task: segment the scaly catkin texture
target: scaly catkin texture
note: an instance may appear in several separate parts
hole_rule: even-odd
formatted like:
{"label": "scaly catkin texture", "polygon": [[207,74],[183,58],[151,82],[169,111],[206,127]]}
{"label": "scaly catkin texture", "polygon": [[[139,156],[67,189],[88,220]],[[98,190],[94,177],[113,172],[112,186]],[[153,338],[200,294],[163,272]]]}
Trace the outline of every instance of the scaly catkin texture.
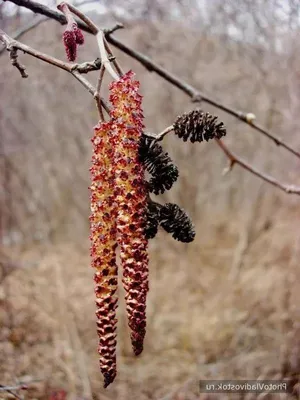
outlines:
{"label": "scaly catkin texture", "polygon": [[110,85],[110,100],[113,106],[111,114],[115,128],[118,132],[115,144],[115,197],[118,207],[117,223],[118,237],[118,243],[120,247],[120,256],[123,269],[123,281],[128,319],[128,323],[131,330],[131,341],[135,355],[142,353],[144,337],[146,332],[146,297],[148,290],[148,255],[147,251],[148,243],[144,233],[146,221],[147,199],[147,189],[144,177],[144,168],[139,159],[139,145],[143,127],[143,116],[141,106],[142,97],[138,92],[140,82],[133,80],[134,74],[130,71]]}
{"label": "scaly catkin texture", "polygon": [[113,148],[112,144],[113,138],[113,126],[111,122],[99,123],[94,130],[94,136],[92,140],[93,147],[92,166],[90,169],[92,181],[90,188],[91,210],[90,222],[91,234],[91,250],[92,266],[96,271],[94,276],[96,300],[97,331],[99,338],[100,369],[104,377],[104,387],[107,387],[114,379],[116,375],[116,332],[117,280],[116,248],[117,246],[116,231],[116,206],[114,198],[114,193]]}

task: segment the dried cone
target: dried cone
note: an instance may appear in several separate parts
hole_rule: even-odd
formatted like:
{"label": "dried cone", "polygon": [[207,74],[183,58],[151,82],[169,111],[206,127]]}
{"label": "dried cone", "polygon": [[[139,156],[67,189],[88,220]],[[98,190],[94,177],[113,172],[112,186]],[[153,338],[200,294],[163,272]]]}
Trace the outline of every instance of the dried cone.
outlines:
{"label": "dried cone", "polygon": [[173,163],[171,159],[168,154],[164,152],[162,148],[155,140],[142,136],[140,143],[139,152],[140,161],[142,162],[146,169],[152,176],[149,183],[149,191],[156,194],[163,193],[167,190],[169,190],[177,179],[179,174],[178,169]]}
{"label": "dried cone", "polygon": [[172,234],[173,238],[179,241],[186,243],[192,242],[195,237],[195,232],[194,227],[192,222],[188,216],[183,209],[181,209],[177,204],[168,203],[160,208],[160,216],[159,214],[160,221],[160,225],[167,232]]}
{"label": "dried cone", "polygon": [[111,122],[101,123],[95,128],[92,140],[93,146],[92,167],[90,168],[92,180],[90,188],[91,208],[90,224],[91,230],[91,251],[92,265],[96,271],[94,277],[95,284],[96,304],[97,329],[99,340],[100,369],[104,377],[104,387],[107,387],[114,379],[116,375],[116,325],[117,321],[116,317],[117,297],[117,276],[116,251],[117,244],[116,237],[117,232],[116,227],[116,205],[114,201],[114,189],[113,156],[112,143],[113,139],[112,126]]}
{"label": "dried cone", "polygon": [[217,117],[212,115],[209,113],[205,113],[201,110],[193,110],[189,112],[182,115],[177,118],[173,125],[174,127],[174,132],[177,136],[185,141],[190,140],[192,143],[197,142],[207,141],[215,138],[220,139],[226,135],[226,129],[223,123],[218,121]]}
{"label": "dried cone", "polygon": [[130,71],[117,81],[112,83],[110,89],[110,100],[113,105],[113,110],[111,114],[118,137],[115,149],[115,176],[116,182],[115,189],[116,201],[118,205],[117,225],[118,235],[118,243],[120,247],[120,256],[123,269],[123,281],[128,319],[128,323],[131,330],[131,341],[135,355],[141,354],[143,347],[143,342],[146,331],[146,297],[148,289],[148,256],[147,251],[148,243],[144,234],[147,205],[147,192],[143,166],[139,159],[139,145],[143,127],[143,116],[141,106],[142,96],[138,93],[139,82],[133,80],[133,73]]}

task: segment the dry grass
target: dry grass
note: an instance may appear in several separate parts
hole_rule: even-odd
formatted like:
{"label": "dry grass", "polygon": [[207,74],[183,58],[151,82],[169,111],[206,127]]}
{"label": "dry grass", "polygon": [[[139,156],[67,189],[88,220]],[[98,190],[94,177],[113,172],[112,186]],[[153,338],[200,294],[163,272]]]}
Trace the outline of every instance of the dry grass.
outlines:
{"label": "dry grass", "polygon": [[150,274],[151,289],[148,304],[148,330],[144,353],[139,358],[134,358],[131,351],[123,304],[119,308],[118,378],[108,390],[101,389],[102,378],[98,369],[92,274],[89,267],[88,244],[80,251],[75,245],[65,244],[24,251],[22,257],[28,264],[38,262],[38,266],[15,271],[5,279],[6,292],[1,292],[1,303],[3,307],[1,318],[6,328],[1,330],[1,381],[10,382],[15,378],[24,379],[28,378],[41,379],[26,395],[26,399],[48,399],[53,390],[64,389],[68,394],[68,399],[160,399],[169,393],[171,399],[198,399],[197,383],[199,379],[210,378],[220,379],[243,378],[253,379],[282,377],[284,367],[286,376],[299,373],[300,356],[299,341],[299,331],[300,277],[297,262],[299,251],[295,254],[282,236],[282,243],[274,243],[273,238],[282,235],[284,227],[279,226],[265,233],[259,242],[254,243],[245,256],[243,268],[231,278],[233,247],[229,235],[220,233],[214,242],[206,243],[201,237],[201,227],[198,228],[198,242],[188,246],[173,243],[161,233],[161,239],[152,242]]}

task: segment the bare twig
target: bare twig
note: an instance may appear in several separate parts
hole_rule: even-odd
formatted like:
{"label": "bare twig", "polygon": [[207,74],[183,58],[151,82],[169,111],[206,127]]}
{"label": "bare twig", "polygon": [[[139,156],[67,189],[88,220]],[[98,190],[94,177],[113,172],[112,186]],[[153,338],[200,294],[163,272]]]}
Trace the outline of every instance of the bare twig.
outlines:
{"label": "bare twig", "polygon": [[117,23],[116,25],[111,28],[107,28],[103,29],[103,31],[105,35],[106,36],[111,34],[120,29],[123,29],[124,27],[125,26],[121,23]]}
{"label": "bare twig", "polygon": [[105,46],[105,38],[103,32],[104,31],[99,30],[96,36],[99,49],[101,57],[101,60],[108,73],[112,76],[113,79],[118,80],[119,76],[118,75],[113,69],[108,58],[107,52]]}
{"label": "bare twig", "polygon": [[[122,69],[117,61],[114,56],[112,63],[114,66],[119,76],[122,76],[124,74],[122,70]],[[108,55],[108,56],[109,61],[111,56],[112,58],[113,56],[112,52],[108,44],[104,33],[104,45]],[[117,25],[119,30],[120,26]]]}
{"label": "bare twig", "polygon": [[72,70],[77,70],[80,74],[84,74],[93,71],[98,70],[100,69],[102,64],[100,58],[98,58],[93,61],[89,62],[85,62],[81,64],[75,64],[73,65]]}
{"label": "bare twig", "polygon": [[[43,16],[41,17],[35,18],[27,24],[23,26],[10,36],[14,39],[17,40],[21,38],[22,36],[42,23],[49,20],[48,16]],[[97,2],[99,0],[83,0],[82,2],[76,3],[76,7],[80,7],[91,3]],[[118,23],[116,26],[110,29],[106,30],[111,33],[120,28]],[[0,54],[5,51],[5,47],[1,49],[0,50]]]}
{"label": "bare twig", "polygon": [[65,70],[71,73],[73,66],[74,68],[73,64],[65,62],[62,61],[53,57],[40,52],[24,44],[13,39],[0,29],[0,42],[1,40],[9,51],[12,47],[18,50],[22,50],[25,53],[30,54],[30,55],[43,61]]}
{"label": "bare twig", "polygon": [[[74,64],[62,61],[46,54],[40,52],[20,42],[13,39],[0,29],[0,42],[1,40],[10,52],[12,48],[17,50],[21,50],[26,53],[47,63],[62,69],[72,74],[94,97],[96,90],[92,84],[85,78],[80,73],[86,73],[95,70],[99,70],[101,67],[101,62],[97,59],[92,62],[88,62],[81,64]],[[109,106],[102,97],[101,102],[105,110],[109,113]]]}
{"label": "bare twig", "polygon": [[103,31],[96,26],[91,19],[71,4],[65,2],[61,2],[57,7],[63,12],[68,20],[68,13],[71,12],[75,15],[88,26],[93,34],[96,35],[99,48],[101,56],[101,60],[107,70],[114,79],[118,79],[118,76],[122,75],[122,70],[114,58],[113,64],[117,70],[118,74],[115,73],[110,64],[109,56],[112,56],[112,53],[106,43],[106,40]]}
{"label": "bare twig", "polygon": [[[50,8],[45,5],[39,3],[39,2],[28,0],[8,0],[19,6],[24,7],[31,10],[32,11],[37,14],[40,14],[57,21],[58,22],[63,25],[67,24],[67,20],[64,14],[55,10],[50,9]],[[84,23],[80,21],[76,21],[78,25],[79,28],[87,32],[92,33],[93,33],[89,27]]]}
{"label": "bare twig", "polygon": [[81,20],[89,27],[91,32],[96,36],[99,30],[98,27],[94,24],[92,20],[89,18],[77,8],[71,4],[62,2],[58,7],[59,8],[65,5],[67,5],[67,8]]}
{"label": "bare twig", "polygon": [[161,133],[155,134],[145,132],[144,135],[155,139],[156,141],[160,141],[163,140],[164,137],[174,129],[173,125],[166,127]]}
{"label": "bare twig", "polygon": [[26,74],[26,69],[24,65],[21,64],[18,60],[17,48],[14,47],[14,46],[11,46],[7,47],[7,49],[10,53],[10,57],[12,65],[18,69],[20,73],[22,78],[27,78],[28,76],[27,72]]}
{"label": "bare twig", "polygon": [[66,2],[62,2],[58,4],[57,7],[65,16],[67,21],[68,26],[70,26],[74,23],[76,23],[74,18],[69,8],[68,4],[64,3]]}
{"label": "bare twig", "polygon": [[[39,24],[48,20],[49,20],[48,18],[43,16],[44,17],[39,17],[34,19],[34,20],[29,22],[29,23],[19,29],[19,30],[12,34],[12,38],[15,40],[17,40],[26,33],[32,29],[33,29],[39,25]],[[0,48],[0,54],[1,54],[5,51],[5,47],[4,46],[1,50]]]}
{"label": "bare twig", "polygon": [[100,92],[104,74],[105,70],[104,66],[102,64],[100,71],[99,77],[98,79],[96,91],[94,95],[94,97],[96,101],[97,106],[100,118],[101,121],[105,121],[102,108]]}
{"label": "bare twig", "polygon": [[108,33],[106,37],[109,42],[125,53],[138,61],[151,72],[155,72],[156,73],[171,84],[187,94],[191,98],[193,102],[200,102],[202,101],[208,103],[242,121],[273,141],[277,146],[281,146],[300,159],[300,152],[294,149],[280,138],[271,133],[271,132],[258,124],[254,122],[254,118],[248,117],[254,115],[251,113],[245,113],[236,110],[210,97],[206,94],[198,90],[164,68],[155,63],[151,59],[139,52],[134,50],[110,35]]}
{"label": "bare twig", "polygon": [[223,151],[230,161],[230,165],[231,169],[236,163],[242,167],[263,180],[278,188],[287,193],[300,195],[300,187],[293,185],[289,185],[282,183],[274,178],[268,175],[261,172],[236,155],[228,149],[226,145],[220,140],[216,140],[219,146]]}

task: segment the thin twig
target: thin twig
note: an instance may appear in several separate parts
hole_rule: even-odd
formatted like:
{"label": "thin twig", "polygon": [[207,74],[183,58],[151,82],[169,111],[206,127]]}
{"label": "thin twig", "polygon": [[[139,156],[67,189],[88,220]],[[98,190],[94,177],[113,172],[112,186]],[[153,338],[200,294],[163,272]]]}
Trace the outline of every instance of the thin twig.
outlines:
{"label": "thin twig", "polygon": [[[20,42],[13,39],[0,29],[0,40],[6,47],[10,52],[12,48],[14,49],[21,50],[26,53],[47,63],[62,69],[70,73],[94,96],[96,90],[94,86],[85,78],[80,73],[86,73],[95,70],[99,70],[101,67],[101,62],[96,60],[92,62],[88,62],[81,64],[74,64],[62,61],[46,54],[40,52]],[[108,114],[110,109],[108,105],[102,97],[101,99],[101,103]]]}
{"label": "thin twig", "polygon": [[110,28],[107,28],[103,29],[103,34],[104,32],[105,36],[109,35],[120,29],[123,29],[124,27],[125,26],[121,23],[116,23],[116,25]]}
{"label": "thin twig", "polygon": [[[88,26],[93,34],[96,35],[97,41],[99,48],[102,62],[109,73],[113,78],[117,80],[121,73],[116,74],[114,70],[112,69],[108,55],[113,56],[108,46],[105,46],[105,39],[103,31],[97,27],[91,19],[77,8],[70,4],[63,1],[56,7],[63,12],[69,21],[69,13],[71,12],[75,15]],[[114,59],[114,65],[117,65],[117,70],[119,71],[121,70],[116,61]]]}
{"label": "thin twig", "polygon": [[30,54],[30,55],[43,61],[65,70],[69,72],[71,72],[72,68],[74,67],[73,64],[67,63],[53,57],[40,52],[24,44],[13,39],[9,36],[2,30],[0,28],[0,41],[2,41],[8,50],[10,52],[12,48],[16,49],[21,50],[25,53]]}
{"label": "thin twig", "polygon": [[93,34],[95,35],[97,34],[99,30],[98,28],[89,17],[88,17],[77,8],[71,4],[69,3],[62,2],[61,5],[66,4],[69,10],[74,14],[88,26]]}
{"label": "thin twig", "polygon": [[[32,21],[22,27],[10,36],[15,40],[17,40],[26,33],[32,29],[33,29],[43,22],[47,21],[50,19],[47,17],[43,17],[45,16],[36,18]],[[2,54],[5,50],[7,48],[3,47],[4,48],[0,49],[0,54]]]}
{"label": "thin twig", "polygon": [[[119,76],[122,76],[124,74],[121,67],[120,66],[117,60],[114,58],[114,60],[112,62]],[[112,51],[111,50],[108,44],[104,33],[104,45],[108,55],[108,59],[110,59],[110,57],[113,57]],[[120,27],[119,25],[118,30]]]}
{"label": "thin twig", "polygon": [[[67,20],[64,14],[55,10],[50,9],[50,8],[45,5],[39,3],[39,2],[28,0],[8,0],[21,7],[24,7],[31,10],[32,11],[37,14],[40,14],[57,21],[58,22],[63,25],[67,25]],[[89,33],[93,33],[89,27],[84,23],[76,20],[77,23],[79,28]]]}
{"label": "thin twig", "polygon": [[228,158],[230,162],[230,168],[233,168],[234,165],[237,164],[263,180],[280,189],[286,193],[295,194],[300,195],[300,187],[293,185],[289,185],[282,183],[274,178],[268,175],[261,172],[252,166],[229,150],[225,144],[220,140],[215,139],[219,146],[223,151]]}
{"label": "thin twig", "polygon": [[101,60],[109,74],[111,75],[113,79],[118,80],[119,76],[116,73],[111,66],[110,62],[108,58],[107,52],[105,46],[104,40],[105,40],[103,31],[99,30],[96,36],[99,49],[101,57]]}
{"label": "thin twig", "polygon": [[105,121],[105,120],[102,108],[100,92],[104,74],[105,70],[104,66],[102,64],[100,71],[98,80],[97,85],[96,91],[94,95],[94,97],[96,101],[97,106],[101,122]]}
{"label": "thin twig", "polygon": [[[43,16],[34,19],[27,24],[23,26],[10,36],[14,39],[17,40],[21,38],[22,36],[42,23],[49,20],[49,16]],[[76,3],[76,8],[92,3],[96,2],[99,0],[83,0],[82,2]],[[111,33],[120,28],[118,23],[116,26],[110,29],[106,30]],[[0,54],[4,52],[5,48],[5,47],[1,49],[0,50]],[[65,21],[64,24],[66,23]]]}
{"label": "thin twig", "polygon": [[24,65],[21,64],[18,60],[17,48],[13,47],[14,46],[9,46],[8,48],[7,46],[7,51],[9,51],[12,65],[18,69],[20,73],[22,78],[27,78],[28,76],[27,72],[26,74],[26,69]]}
{"label": "thin twig", "polygon": [[145,136],[155,139],[157,141],[161,141],[169,132],[173,131],[174,128],[173,125],[166,127],[161,133],[155,134],[147,132],[144,133]]}
{"label": "thin twig", "polygon": [[62,2],[56,6],[65,16],[67,21],[68,26],[70,26],[70,27],[75,23],[76,25],[76,22],[71,12],[67,3],[63,2]]}
{"label": "thin twig", "polygon": [[[249,115],[254,115],[251,113],[244,113],[231,108],[201,92],[178,77],[157,64],[148,57],[139,52],[134,50],[118,40],[110,34],[106,34],[106,39],[117,48],[138,61],[151,72],[155,72],[156,73],[171,84],[187,94],[191,98],[193,102],[200,102],[202,101],[208,103],[242,121],[273,141],[277,146],[281,146],[300,159],[300,152],[294,149],[280,138],[271,133],[271,132],[260,125],[254,122],[252,118],[249,118]],[[8,0],[13,1],[15,0]]]}
{"label": "thin twig", "polygon": [[73,65],[72,70],[77,70],[80,74],[84,74],[88,73],[92,71],[95,71],[100,69],[102,64],[100,58],[98,58],[94,60],[95,61],[80,63],[82,64],[75,64]]}

